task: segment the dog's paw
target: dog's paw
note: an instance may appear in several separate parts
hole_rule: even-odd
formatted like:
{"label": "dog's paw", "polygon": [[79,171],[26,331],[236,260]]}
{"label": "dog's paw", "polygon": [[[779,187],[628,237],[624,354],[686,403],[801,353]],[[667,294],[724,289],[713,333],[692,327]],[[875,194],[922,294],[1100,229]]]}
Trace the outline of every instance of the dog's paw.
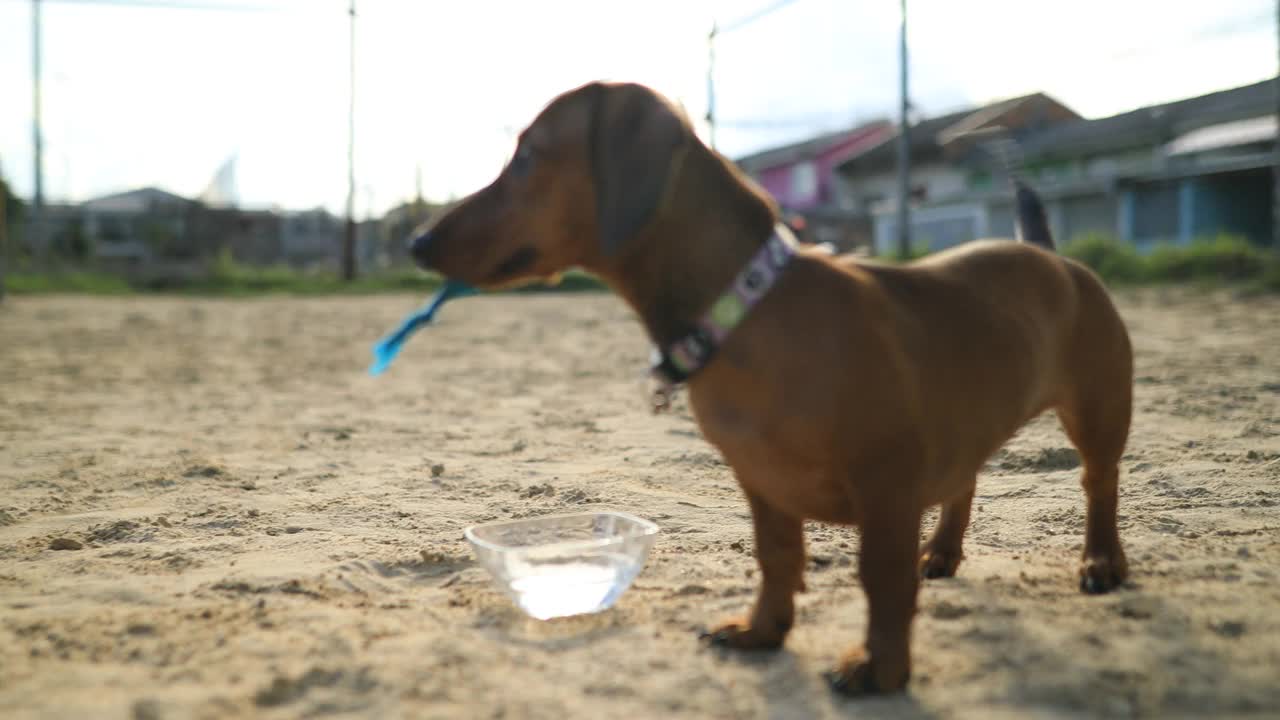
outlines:
{"label": "dog's paw", "polygon": [[824,678],[832,690],[842,695],[854,697],[902,691],[906,687],[910,673],[909,668],[905,664],[901,667],[889,667],[887,663],[878,662],[864,651],[860,650],[849,655],[838,668],[824,673]]}
{"label": "dog's paw", "polygon": [[1100,594],[1108,592],[1114,589],[1124,582],[1128,574],[1127,562],[1122,551],[1117,548],[1113,553],[1086,555],[1079,569],[1081,591],[1087,594]]}
{"label": "dog's paw", "polygon": [[725,623],[711,630],[703,630],[699,632],[699,639],[713,647],[741,650],[773,650],[781,647],[785,639],[786,631],[780,628],[769,631],[752,626],[745,620],[734,620]]}
{"label": "dog's paw", "polygon": [[926,548],[921,554],[919,564],[919,571],[922,578],[927,579],[949,578],[954,577],[962,559],[961,553]]}

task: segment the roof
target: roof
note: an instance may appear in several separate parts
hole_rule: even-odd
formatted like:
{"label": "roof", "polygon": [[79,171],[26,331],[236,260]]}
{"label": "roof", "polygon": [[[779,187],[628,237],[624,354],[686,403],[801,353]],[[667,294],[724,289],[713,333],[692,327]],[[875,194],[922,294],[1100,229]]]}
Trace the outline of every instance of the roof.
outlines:
{"label": "roof", "polygon": [[283,217],[292,218],[304,217],[311,218],[338,219],[323,206],[316,206],[318,207],[302,210],[276,210],[275,212]]}
{"label": "roof", "polygon": [[[909,140],[913,160],[917,161],[940,154],[944,147],[970,134],[1010,124],[1026,126],[1078,121],[1081,117],[1071,109],[1044,93],[1038,92],[1027,95],[999,100],[980,106],[947,113],[920,121],[910,127]],[[878,167],[896,162],[896,139],[900,133],[894,132],[879,144],[841,163],[843,170],[856,163],[860,168]],[[1007,122],[1016,117],[1018,112],[1029,112],[1031,116],[1020,122],[1014,123]]]}
{"label": "roof", "polygon": [[1231,148],[1274,141],[1277,136],[1277,115],[1264,115],[1263,116],[1202,127],[1179,136],[1167,146],[1168,154],[1174,156]]}
{"label": "roof", "polygon": [[146,187],[94,198],[84,202],[83,206],[87,209],[110,212],[130,212],[137,213],[150,211],[157,206],[184,206],[194,204],[194,201],[155,187]]}
{"label": "roof", "polygon": [[1206,126],[1275,113],[1275,97],[1271,79],[1253,84],[1163,104],[1150,106],[1108,117],[1063,124],[1044,130],[1022,144],[1025,158],[1049,158],[1114,151],[1167,142],[1179,135]]}
{"label": "roof", "polygon": [[735,163],[748,172],[754,172],[813,158],[834,147],[863,135],[867,135],[876,130],[890,128],[890,123],[886,120],[877,120],[844,129],[824,134],[802,141],[772,148],[739,158]]}
{"label": "roof", "polygon": [[963,112],[954,114],[962,115],[959,120],[946,125],[936,133],[938,144],[944,144],[950,140],[981,129],[997,119],[1007,110],[1029,99],[1029,95],[1028,96],[999,101],[979,108],[971,112]]}

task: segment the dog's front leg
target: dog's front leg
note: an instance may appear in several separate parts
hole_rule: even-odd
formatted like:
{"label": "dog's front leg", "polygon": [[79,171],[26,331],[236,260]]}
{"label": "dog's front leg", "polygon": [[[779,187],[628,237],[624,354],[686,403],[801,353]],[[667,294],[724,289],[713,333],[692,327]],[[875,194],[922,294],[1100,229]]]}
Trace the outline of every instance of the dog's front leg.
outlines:
{"label": "dog's front leg", "polygon": [[869,616],[865,645],[848,654],[837,669],[827,674],[828,681],[835,690],[851,695],[899,690],[905,686],[910,676],[910,628],[915,613],[919,578],[917,567],[921,511],[904,505],[890,506],[886,503],[868,515],[861,524],[861,543],[859,563],[860,580],[868,600]]}
{"label": "dog's front leg", "polygon": [[745,490],[751,508],[755,537],[755,553],[762,575],[759,595],[749,615],[745,618],[729,621],[703,636],[714,645],[739,649],[776,649],[782,645],[794,621],[794,594],[803,589],[803,575],[805,556],[802,520],[785,514],[756,495]]}

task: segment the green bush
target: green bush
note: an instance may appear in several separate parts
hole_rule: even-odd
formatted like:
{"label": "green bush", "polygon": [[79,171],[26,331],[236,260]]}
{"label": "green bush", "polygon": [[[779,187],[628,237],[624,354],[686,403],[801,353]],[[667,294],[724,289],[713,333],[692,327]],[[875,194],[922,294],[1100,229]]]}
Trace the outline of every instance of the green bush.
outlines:
{"label": "green bush", "polygon": [[1106,234],[1089,234],[1075,238],[1062,249],[1063,254],[1079,261],[1094,269],[1106,282],[1117,284],[1138,282],[1159,283],[1245,283],[1261,289],[1280,290],[1280,257],[1238,236],[1223,235],[1213,238],[1198,239],[1187,245],[1170,244],[1158,246],[1143,256],[1131,245]]}
{"label": "green bush", "polygon": [[[126,278],[107,273],[79,270],[66,270],[38,273],[25,270],[11,271],[6,278],[7,289],[14,294],[49,293],[118,294],[134,291],[237,296],[277,293],[300,295],[408,292],[426,295],[440,288],[441,277],[408,266],[360,275],[354,282],[344,282],[332,271],[305,271],[285,266],[259,267],[237,264],[227,251],[218,256],[205,274],[192,277],[161,275]],[[1060,251],[1094,269],[1108,284],[1155,283],[1233,283],[1257,292],[1280,292],[1280,255],[1238,237],[1222,236],[1185,245],[1162,245],[1144,256],[1131,245],[1106,234],[1088,234],[1075,238]],[[557,285],[534,284],[516,289],[518,293],[589,292],[606,289],[603,283],[591,274],[578,270],[567,272]],[[927,254],[917,250],[911,254],[916,257]],[[883,260],[897,261],[892,255]]]}
{"label": "green bush", "polygon": [[[256,267],[237,263],[225,249],[216,257],[205,273],[189,276],[166,273],[152,274],[136,273],[126,277],[94,271],[66,270],[42,272],[22,271],[10,273],[6,278],[7,289],[16,294],[49,293],[115,294],[131,292],[155,292],[211,296],[245,296],[277,293],[294,295],[363,294],[386,292],[408,292],[426,295],[438,289],[443,282],[440,276],[407,266],[361,274],[352,282],[344,282],[331,270],[307,271],[285,266]],[[591,274],[575,270],[565,273],[557,285],[536,284],[518,288],[513,292],[587,292],[603,290],[604,284]]]}
{"label": "green bush", "polygon": [[890,252],[877,258],[880,260],[895,263],[908,263],[925,257],[933,253],[928,244],[913,244],[905,257],[898,250],[895,243],[895,248]]}
{"label": "green bush", "polygon": [[1062,254],[1081,262],[1091,268],[1109,283],[1131,283],[1143,280],[1146,274],[1144,259],[1131,244],[1123,242],[1113,236],[1103,233],[1089,233],[1077,237],[1062,248]]}
{"label": "green bush", "polygon": [[31,274],[6,274],[5,281],[6,290],[14,294],[56,293],[65,293],[103,295],[123,294],[131,292],[133,288],[122,278],[107,274],[83,271],[62,272]]}
{"label": "green bush", "polygon": [[1240,237],[1223,235],[1209,240],[1199,240],[1188,245],[1168,245],[1157,248],[1146,258],[1150,278],[1159,281],[1217,281],[1236,282],[1256,279],[1264,273],[1269,261],[1274,262],[1263,249]]}
{"label": "green bush", "polygon": [[211,295],[253,295],[271,293],[303,295],[346,293],[369,293],[399,291],[430,292],[442,283],[438,276],[407,267],[358,275],[352,283],[343,281],[331,271],[306,271],[282,265],[260,267],[240,264],[233,259],[228,249],[224,248],[215,259],[206,275],[192,278],[154,278],[149,281],[134,283],[144,290],[172,291],[190,294]]}

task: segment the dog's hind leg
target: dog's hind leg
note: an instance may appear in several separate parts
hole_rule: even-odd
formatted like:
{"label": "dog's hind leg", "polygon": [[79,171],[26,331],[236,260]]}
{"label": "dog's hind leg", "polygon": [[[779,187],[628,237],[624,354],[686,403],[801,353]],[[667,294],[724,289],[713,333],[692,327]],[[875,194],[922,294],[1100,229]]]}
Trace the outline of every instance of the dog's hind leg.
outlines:
{"label": "dog's hind leg", "polygon": [[[1127,395],[1119,400],[1113,396],[1096,403],[1084,402],[1073,407],[1069,405],[1058,408],[1058,415],[1067,434],[1080,452],[1083,466],[1082,485],[1086,495],[1086,526],[1083,556],[1079,572],[1081,591],[1093,594],[1107,592],[1122,583],[1127,576],[1127,563],[1118,532],[1117,521],[1119,462],[1123,453],[1129,419]],[[1125,403],[1125,410],[1114,406],[1121,402]]]}
{"label": "dog's hind leg", "polygon": [[1065,431],[1080,453],[1083,469],[1081,482],[1086,495],[1086,526],[1083,556],[1079,572],[1081,590],[1088,593],[1108,592],[1127,578],[1127,563],[1118,533],[1117,516],[1119,468],[1129,433],[1132,413],[1133,369],[1131,344],[1121,318],[1110,303],[1100,282],[1078,270],[1080,294],[1078,340],[1070,346],[1063,365],[1070,369],[1070,379],[1064,383],[1056,410]]}
{"label": "dog's hind leg", "polygon": [[963,557],[962,547],[963,537],[969,523],[974,491],[972,487],[961,496],[942,504],[939,520],[931,536],[924,546],[920,555],[919,568],[922,578],[929,579],[953,577]]}
{"label": "dog's hind leg", "polygon": [[752,515],[755,534],[755,553],[762,575],[759,595],[749,615],[744,619],[730,621],[705,634],[704,638],[714,645],[739,649],[775,649],[781,646],[794,621],[794,594],[804,588],[803,579],[805,556],[802,520],[783,513],[755,494],[746,491]]}

